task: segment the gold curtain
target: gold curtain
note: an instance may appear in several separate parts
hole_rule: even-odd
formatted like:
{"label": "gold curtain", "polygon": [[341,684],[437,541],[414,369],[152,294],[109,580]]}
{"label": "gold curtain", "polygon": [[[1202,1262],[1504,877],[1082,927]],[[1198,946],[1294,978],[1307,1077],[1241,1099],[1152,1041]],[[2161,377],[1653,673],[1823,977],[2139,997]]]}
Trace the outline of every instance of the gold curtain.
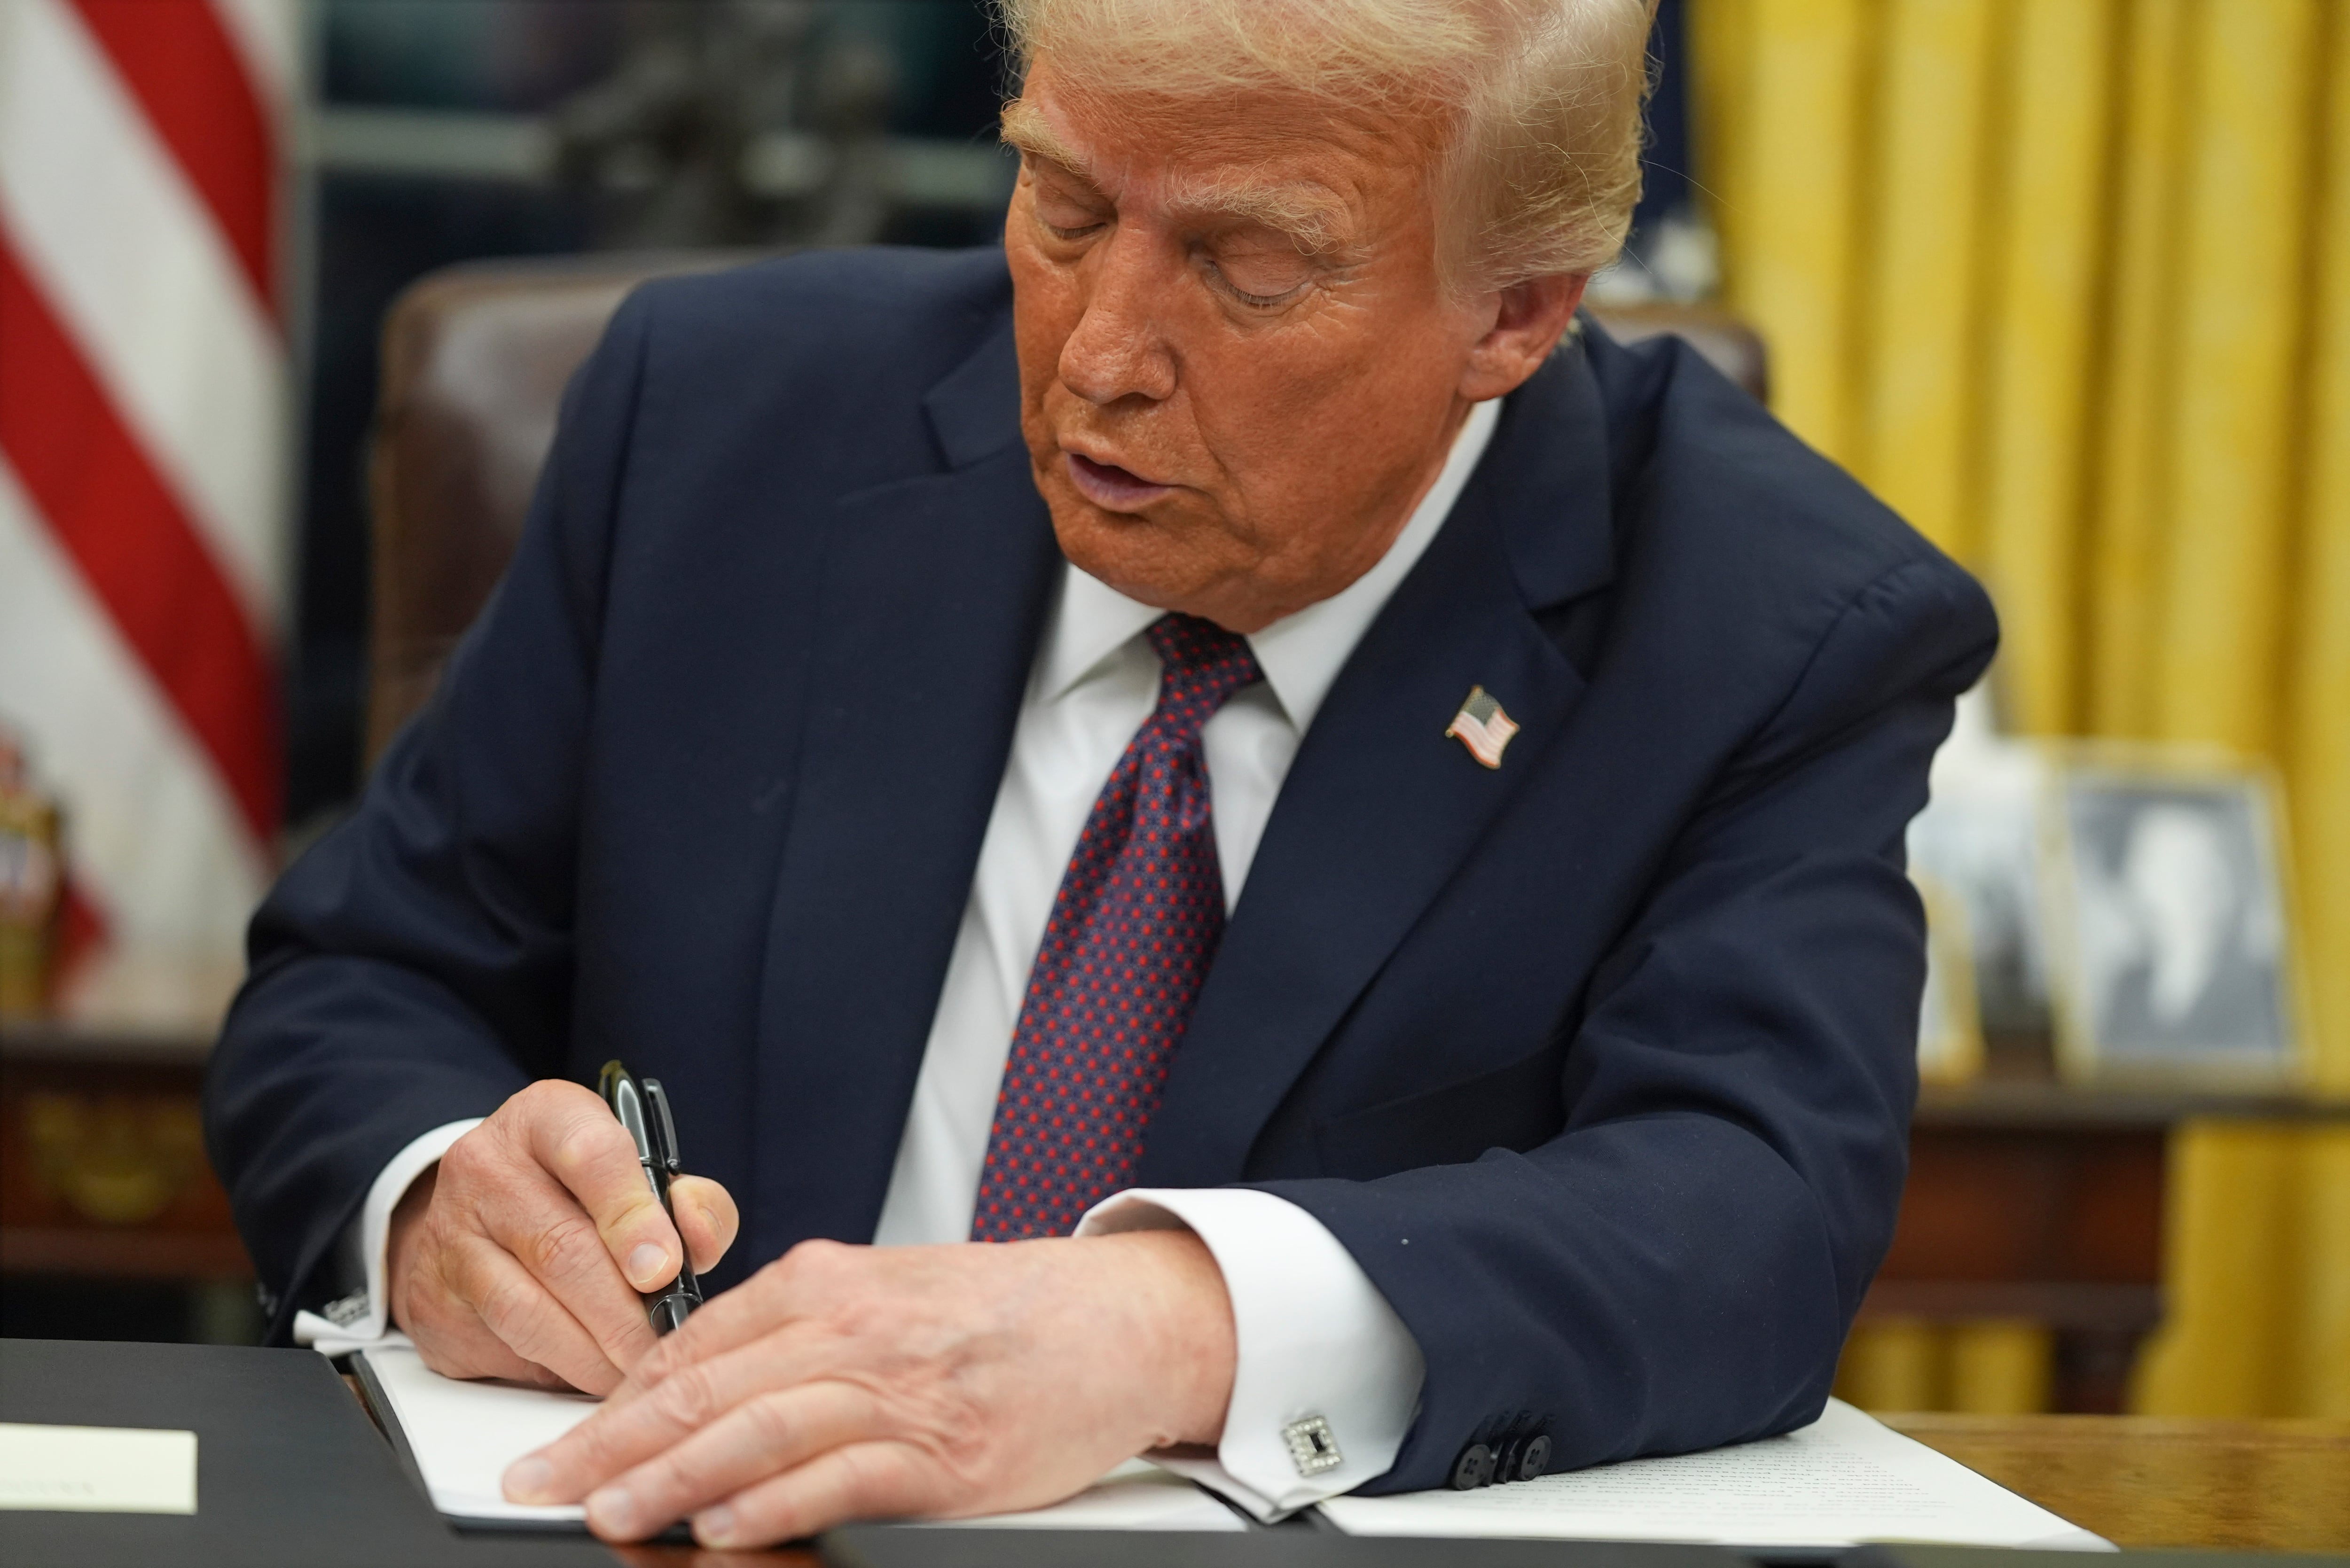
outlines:
{"label": "gold curtain", "polygon": [[[2350,1096],[2350,0],[1689,0],[1700,181],[1722,245],[1725,298],[1770,341],[1776,410],[1984,577],[2003,616],[2001,708],[2020,731],[2213,742],[2274,760],[2287,782],[2303,1033],[2316,1093]],[[2169,1320],[2140,1366],[2137,1402],[2153,1413],[2350,1415],[2350,1155],[2336,1127],[2222,1122],[2186,1127],[2176,1137],[2167,1259]],[[1946,1370],[1967,1353],[1949,1343],[1935,1350]]]}

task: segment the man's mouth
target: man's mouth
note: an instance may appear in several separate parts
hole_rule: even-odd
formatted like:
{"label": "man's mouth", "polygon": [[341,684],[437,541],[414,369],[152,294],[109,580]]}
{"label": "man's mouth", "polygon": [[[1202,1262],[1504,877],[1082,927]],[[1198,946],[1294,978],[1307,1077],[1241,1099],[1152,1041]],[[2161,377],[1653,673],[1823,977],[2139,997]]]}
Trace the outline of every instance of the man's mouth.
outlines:
{"label": "man's mouth", "polygon": [[1065,452],[1066,465],[1074,484],[1085,497],[1108,511],[1136,512],[1169,492],[1173,487],[1143,478],[1120,466],[1098,462],[1075,452]]}

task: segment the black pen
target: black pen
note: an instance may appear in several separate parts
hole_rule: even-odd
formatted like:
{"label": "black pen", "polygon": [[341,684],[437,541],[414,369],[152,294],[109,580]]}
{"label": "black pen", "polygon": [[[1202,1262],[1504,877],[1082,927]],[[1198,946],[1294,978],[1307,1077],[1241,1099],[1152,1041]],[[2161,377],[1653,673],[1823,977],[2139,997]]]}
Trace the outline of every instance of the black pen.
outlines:
{"label": "black pen", "polygon": [[[657,1079],[638,1080],[619,1060],[608,1061],[601,1072],[599,1088],[606,1102],[632,1139],[650,1185],[674,1226],[676,1218],[670,1189],[672,1178],[681,1171],[675,1127],[664,1090]],[[704,1299],[698,1279],[691,1270],[690,1256],[681,1258],[678,1278],[657,1291],[640,1293],[655,1332],[663,1335],[674,1331]],[[681,1227],[680,1231],[681,1249],[684,1248]]]}

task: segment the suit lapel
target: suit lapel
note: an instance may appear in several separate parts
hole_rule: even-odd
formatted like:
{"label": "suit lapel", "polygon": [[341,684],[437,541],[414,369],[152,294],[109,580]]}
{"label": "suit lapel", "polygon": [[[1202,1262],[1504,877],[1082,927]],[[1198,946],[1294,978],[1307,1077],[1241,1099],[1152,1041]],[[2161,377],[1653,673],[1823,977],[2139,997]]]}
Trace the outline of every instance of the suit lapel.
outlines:
{"label": "suit lapel", "polygon": [[[1579,348],[1570,348],[1512,398],[1492,447],[1439,535],[1357,646],[1307,734],[1288,775],[1170,1075],[1137,1181],[1143,1186],[1195,1186],[1238,1179],[1256,1134],[1365,987],[1562,730],[1585,684],[1531,613],[1603,587],[1611,568],[1607,472],[1599,399]],[[1497,769],[1487,769],[1444,731],[1474,686],[1482,686],[1521,727]]]}
{"label": "suit lapel", "polygon": [[762,990],[752,1258],[772,1257],[806,1236],[866,1240],[878,1215],[1060,558],[1016,431],[1008,334],[943,383],[931,400],[932,426],[955,470],[885,484],[840,501],[818,609],[796,794],[780,868]]}

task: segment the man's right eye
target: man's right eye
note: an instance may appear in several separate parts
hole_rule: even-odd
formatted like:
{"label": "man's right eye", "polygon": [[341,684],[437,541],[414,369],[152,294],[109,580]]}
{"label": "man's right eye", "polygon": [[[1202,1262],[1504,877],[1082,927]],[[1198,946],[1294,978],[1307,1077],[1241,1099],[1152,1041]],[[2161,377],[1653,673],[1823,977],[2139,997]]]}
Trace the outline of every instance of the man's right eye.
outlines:
{"label": "man's right eye", "polygon": [[1099,230],[1104,222],[1096,214],[1078,203],[1064,199],[1055,199],[1040,192],[1034,205],[1036,221],[1056,238],[1066,240],[1080,239]]}
{"label": "man's right eye", "polygon": [[1106,219],[1097,205],[1070,192],[1061,182],[1031,170],[1024,173],[1032,193],[1032,210],[1036,222],[1056,238],[1064,240],[1080,239],[1102,227]]}

